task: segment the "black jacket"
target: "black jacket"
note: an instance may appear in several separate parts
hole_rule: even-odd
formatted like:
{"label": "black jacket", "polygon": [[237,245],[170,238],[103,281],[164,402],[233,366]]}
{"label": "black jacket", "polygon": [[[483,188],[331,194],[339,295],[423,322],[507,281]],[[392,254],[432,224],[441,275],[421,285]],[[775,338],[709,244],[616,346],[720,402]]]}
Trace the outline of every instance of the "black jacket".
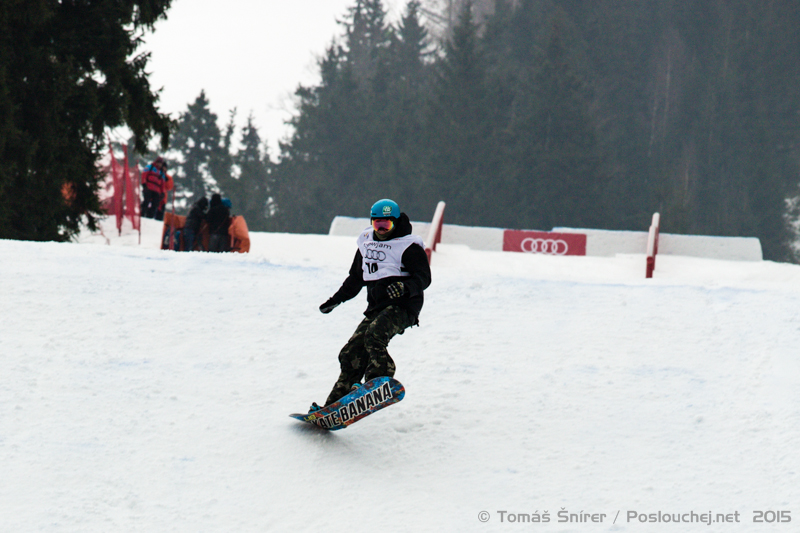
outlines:
{"label": "black jacket", "polygon": [[[337,304],[354,298],[366,285],[368,306],[364,313],[368,317],[374,316],[389,305],[399,305],[407,310],[417,317],[421,311],[424,301],[423,291],[431,284],[431,273],[426,252],[422,247],[416,244],[411,244],[402,255],[403,270],[408,272],[411,276],[393,276],[374,281],[364,281],[362,264],[363,260],[361,252],[357,250],[348,275],[341,287],[329,301]],[[394,231],[389,241],[393,239],[411,234],[412,228],[406,213],[401,213]],[[397,281],[402,281],[405,288],[405,294],[395,299],[388,298],[387,287]]]}
{"label": "black jacket", "polygon": [[206,215],[206,220],[209,226],[209,232],[212,234],[227,234],[230,223],[230,209],[220,202],[215,202],[212,197],[211,205]]}
{"label": "black jacket", "polygon": [[185,227],[188,229],[192,229],[195,233],[199,232],[201,224],[204,219],[208,205],[208,201],[204,198],[202,198],[193,205],[185,221]]}

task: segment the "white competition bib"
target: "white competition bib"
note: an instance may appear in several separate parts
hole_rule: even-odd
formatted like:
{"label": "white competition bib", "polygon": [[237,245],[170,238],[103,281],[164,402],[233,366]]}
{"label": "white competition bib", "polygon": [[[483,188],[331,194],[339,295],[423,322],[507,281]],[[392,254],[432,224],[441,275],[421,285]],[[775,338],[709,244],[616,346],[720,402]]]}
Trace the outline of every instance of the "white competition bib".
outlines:
{"label": "white competition bib", "polygon": [[402,269],[402,255],[410,245],[416,244],[424,248],[424,243],[418,235],[409,235],[385,241],[378,241],[373,238],[373,231],[371,227],[359,235],[357,243],[362,256],[363,280],[368,281],[373,281],[389,277],[398,276],[406,277],[411,275]]}

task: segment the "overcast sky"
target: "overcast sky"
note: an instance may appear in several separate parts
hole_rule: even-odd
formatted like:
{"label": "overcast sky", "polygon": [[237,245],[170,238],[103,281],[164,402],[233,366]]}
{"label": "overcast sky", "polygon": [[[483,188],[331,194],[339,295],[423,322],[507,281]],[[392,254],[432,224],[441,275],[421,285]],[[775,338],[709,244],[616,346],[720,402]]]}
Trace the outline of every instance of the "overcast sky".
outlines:
{"label": "overcast sky", "polygon": [[[142,49],[152,53],[148,68],[152,88],[162,88],[160,110],[176,118],[204,89],[210,102],[211,111],[218,115],[220,128],[227,123],[230,109],[237,107],[237,125],[242,126],[252,111],[262,139],[268,140],[272,157],[277,156],[277,141],[289,133],[284,123],[293,113],[292,94],[299,83],[308,84],[318,81],[317,61],[334,38],[342,35],[342,28],[335,20],[341,20],[355,0],[174,0],[168,14],[168,19],[157,24],[154,33],[146,35]],[[396,23],[405,7],[404,0],[383,0],[388,12],[387,22]],[[236,132],[237,147],[240,132]]]}

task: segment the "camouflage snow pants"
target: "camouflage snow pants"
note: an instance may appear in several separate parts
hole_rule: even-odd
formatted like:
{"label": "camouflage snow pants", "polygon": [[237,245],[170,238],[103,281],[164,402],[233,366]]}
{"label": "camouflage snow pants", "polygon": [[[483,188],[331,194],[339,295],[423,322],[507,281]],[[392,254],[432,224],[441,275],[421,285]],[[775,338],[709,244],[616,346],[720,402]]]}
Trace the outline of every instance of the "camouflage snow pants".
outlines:
{"label": "camouflage snow pants", "polygon": [[387,350],[388,344],[392,337],[403,333],[405,329],[416,323],[416,318],[403,308],[395,306],[389,306],[372,318],[367,317],[361,322],[352,336],[340,352],[339,359],[341,371],[339,377],[327,399],[324,405],[329,405],[349,393],[352,385],[361,381],[362,377],[367,381],[374,378],[384,376],[392,377],[395,372],[395,365]]}

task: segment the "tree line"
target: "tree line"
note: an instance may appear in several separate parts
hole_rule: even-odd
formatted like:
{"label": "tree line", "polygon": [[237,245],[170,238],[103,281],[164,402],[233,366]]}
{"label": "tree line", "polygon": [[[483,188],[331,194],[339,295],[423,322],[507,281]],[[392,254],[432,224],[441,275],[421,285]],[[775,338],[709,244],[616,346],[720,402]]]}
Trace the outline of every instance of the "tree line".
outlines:
{"label": "tree line", "polygon": [[268,226],[281,231],[326,232],[333,215],[363,216],[374,198],[392,197],[419,219],[427,219],[438,200],[446,200],[449,223],[548,230],[556,226],[646,230],[653,212],[661,212],[664,232],[752,236],[760,238],[766,259],[792,260],[786,199],[797,195],[800,94],[796,89],[800,71],[800,12],[792,0],[710,2],[589,0],[496,0],[494,14],[476,22],[468,1],[444,46],[435,47],[421,21],[419,2],[411,1],[397,25],[388,24],[382,0],[357,0],[343,21],[344,33],[319,60],[320,83],[298,88],[293,136],[283,144],[271,174],[271,195],[276,205]]}
{"label": "tree line", "polygon": [[96,197],[101,178],[97,163],[104,154],[107,130],[125,124],[132,130],[136,150],[144,155],[152,137],[160,136],[176,180],[178,204],[185,210],[198,195],[221,191],[255,231],[326,232],[334,215],[364,216],[374,199],[391,196],[415,219],[427,219],[440,199],[446,201],[448,223],[545,230],[558,226],[645,230],[654,211],[661,212],[663,232],[759,237],[767,259],[794,260],[789,215],[798,216],[798,162],[800,54],[800,13],[793,0],[698,2],[664,0],[497,0],[488,15],[477,20],[467,0],[443,42],[435,42],[426,29],[426,12],[417,0],[409,1],[399,21],[389,24],[382,0],[355,0],[341,21],[342,31],[319,58],[319,83],[298,87],[291,132],[272,159],[252,119],[237,133],[233,112],[221,129],[203,92],[175,122],[160,113],[146,76],[147,54],[133,55],[144,34],[169,8],[170,0],[126,3],[10,0],[0,7],[0,117],[0,238],[67,240],[84,220],[91,227],[102,212]]}
{"label": "tree line", "polygon": [[[168,162],[168,172],[176,178],[174,198],[177,214],[187,214],[193,203],[200,198],[217,192],[231,200],[234,213],[244,216],[251,231],[266,231],[270,229],[268,222],[274,209],[273,200],[270,195],[273,164],[270,159],[266,143],[261,137],[251,114],[236,140],[236,110],[231,111],[227,124],[221,129],[218,123],[218,116],[210,110],[210,103],[204,91],[178,117],[168,152],[162,154]],[[145,156],[145,160],[152,160],[157,154],[152,151]]]}
{"label": "tree line", "polygon": [[164,148],[168,143],[171,121],[157,110],[157,94],[151,90],[146,73],[148,54],[136,54],[143,35],[168,11],[171,0],[132,0],[124,2],[57,0],[4,0],[0,5],[0,117],[0,238],[31,240],[69,240],[84,224],[93,230],[103,214],[97,193],[105,178],[99,166],[100,159],[108,153],[108,130],[126,125],[133,134],[133,145],[144,152],[153,136],[160,136]]}

